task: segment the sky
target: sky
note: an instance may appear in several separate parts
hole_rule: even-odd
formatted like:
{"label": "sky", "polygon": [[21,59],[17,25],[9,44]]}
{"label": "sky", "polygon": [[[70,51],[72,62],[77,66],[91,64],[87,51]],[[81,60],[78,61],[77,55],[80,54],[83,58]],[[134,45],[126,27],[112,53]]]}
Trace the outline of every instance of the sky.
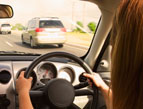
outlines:
{"label": "sky", "polygon": [[24,26],[27,25],[28,20],[29,20],[35,17],[59,17],[67,28],[72,28],[72,26],[76,21],[80,21],[85,25],[86,25],[90,22],[93,21],[97,23],[101,14],[98,8],[95,4],[87,2],[76,0],[1,0],[1,4],[8,4],[12,6],[14,11],[14,15],[13,18],[10,19],[0,20],[0,22],[7,22],[12,24],[13,25],[16,23],[20,23],[24,25]]}

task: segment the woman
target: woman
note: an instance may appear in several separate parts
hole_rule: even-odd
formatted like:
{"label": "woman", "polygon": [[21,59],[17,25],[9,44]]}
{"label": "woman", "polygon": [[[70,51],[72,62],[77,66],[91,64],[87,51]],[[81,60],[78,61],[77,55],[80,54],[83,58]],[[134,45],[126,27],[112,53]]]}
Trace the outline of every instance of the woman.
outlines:
{"label": "woman", "polygon": [[[143,80],[143,11],[142,13],[143,7],[143,0],[122,0],[120,5],[117,11],[114,19],[113,28],[113,33],[111,39],[111,44],[113,45],[112,56],[112,60],[111,58],[112,63],[111,74],[111,91],[110,89],[104,82],[98,74],[93,75],[85,74],[84,75],[89,78],[93,80],[94,84],[100,89],[104,96],[107,106],[108,109],[139,109],[143,108],[143,84],[142,86]],[[25,89],[19,88],[18,84],[20,80],[18,80],[17,83],[17,89],[19,89],[23,90]],[[29,86],[27,91],[24,92],[28,93],[29,88]],[[31,84],[30,83],[31,81],[26,80]],[[20,82],[23,83],[24,80]],[[20,91],[17,92],[20,94]],[[19,97],[21,100],[22,98]]]}
{"label": "woman", "polygon": [[96,76],[85,74],[86,77],[91,78],[94,82],[96,86],[100,88],[104,96],[108,108],[119,109],[142,109],[143,107],[143,0],[122,0],[120,5],[115,16],[113,27],[113,33],[111,39],[111,43],[113,46],[111,60],[112,64],[111,73],[111,87],[112,93],[108,94],[109,87],[105,84],[98,74],[94,75]]}

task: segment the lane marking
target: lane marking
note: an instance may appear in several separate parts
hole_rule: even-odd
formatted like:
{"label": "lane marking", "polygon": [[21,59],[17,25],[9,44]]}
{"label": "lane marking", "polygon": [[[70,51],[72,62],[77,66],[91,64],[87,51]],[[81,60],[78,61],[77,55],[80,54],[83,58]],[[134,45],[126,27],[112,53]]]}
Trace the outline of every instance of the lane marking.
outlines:
{"label": "lane marking", "polygon": [[6,41],[5,43],[10,46],[12,47],[14,46],[10,43]]}

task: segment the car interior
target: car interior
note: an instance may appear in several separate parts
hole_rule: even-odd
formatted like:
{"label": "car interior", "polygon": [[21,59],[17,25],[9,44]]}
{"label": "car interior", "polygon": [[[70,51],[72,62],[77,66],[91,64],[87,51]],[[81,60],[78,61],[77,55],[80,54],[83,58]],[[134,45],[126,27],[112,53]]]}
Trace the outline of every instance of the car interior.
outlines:
{"label": "car interior", "polygon": [[[19,109],[18,96],[15,87],[16,81],[21,71],[25,71],[25,77],[27,78],[31,76],[33,77],[32,86],[30,93],[31,100],[33,105],[35,109],[107,109],[105,104],[104,99],[100,91],[96,86],[90,87],[88,83],[86,78],[82,75],[85,72],[91,74],[95,72],[100,74],[100,75],[109,86],[110,82],[110,67],[111,65],[110,58],[112,46],[110,44],[110,35],[112,27],[112,23],[116,9],[120,2],[120,0],[84,0],[79,2],[79,0],[74,0],[73,4],[77,1],[80,3],[84,2],[88,4],[96,4],[101,13],[100,17],[92,38],[91,43],[85,54],[81,56],[76,55],[73,48],[70,53],[60,49],[63,48],[51,47],[49,50],[49,52],[41,53],[40,52],[36,53],[37,48],[30,48],[26,45],[23,46],[33,50],[28,52],[30,53],[25,53],[24,50],[19,51],[14,47],[7,41],[11,41],[7,38],[12,37],[11,42],[15,38],[20,39],[20,36],[16,37],[5,34],[0,36],[1,38],[4,37],[7,39],[6,43],[11,47],[7,51],[7,47],[3,44],[4,42],[2,38],[1,41],[2,44],[0,48],[3,47],[0,51],[0,109]],[[0,20],[4,20],[8,21],[16,16],[15,10],[19,8],[13,7],[13,4],[17,2],[15,2],[11,5],[9,1],[3,0],[0,5]],[[4,9],[8,10],[10,14],[7,14]],[[60,1],[56,3],[63,3],[63,0],[58,0]],[[92,11],[93,17],[96,12]],[[36,0],[40,4],[41,0]],[[29,5],[31,8],[34,3]],[[20,8],[22,4],[18,4]],[[22,10],[18,10],[22,14]],[[56,49],[52,52],[51,49]],[[66,0],[71,2],[72,0]],[[13,30],[11,34],[14,34]],[[39,49],[44,49],[40,47]],[[13,51],[12,46],[14,49]],[[80,55],[80,49],[79,52]],[[11,1],[16,1],[12,0]]]}

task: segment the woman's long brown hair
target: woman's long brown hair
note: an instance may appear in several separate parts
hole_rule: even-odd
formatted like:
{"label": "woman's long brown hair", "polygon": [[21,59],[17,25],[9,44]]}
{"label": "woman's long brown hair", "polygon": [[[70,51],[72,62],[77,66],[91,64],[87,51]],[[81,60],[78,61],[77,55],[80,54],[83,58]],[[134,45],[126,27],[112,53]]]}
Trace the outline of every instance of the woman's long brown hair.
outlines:
{"label": "woman's long brown hair", "polygon": [[143,109],[143,0],[122,0],[120,5],[116,13],[113,26],[113,33],[111,38],[111,42],[113,46],[112,57],[111,81],[112,86],[113,100],[113,109]]}

